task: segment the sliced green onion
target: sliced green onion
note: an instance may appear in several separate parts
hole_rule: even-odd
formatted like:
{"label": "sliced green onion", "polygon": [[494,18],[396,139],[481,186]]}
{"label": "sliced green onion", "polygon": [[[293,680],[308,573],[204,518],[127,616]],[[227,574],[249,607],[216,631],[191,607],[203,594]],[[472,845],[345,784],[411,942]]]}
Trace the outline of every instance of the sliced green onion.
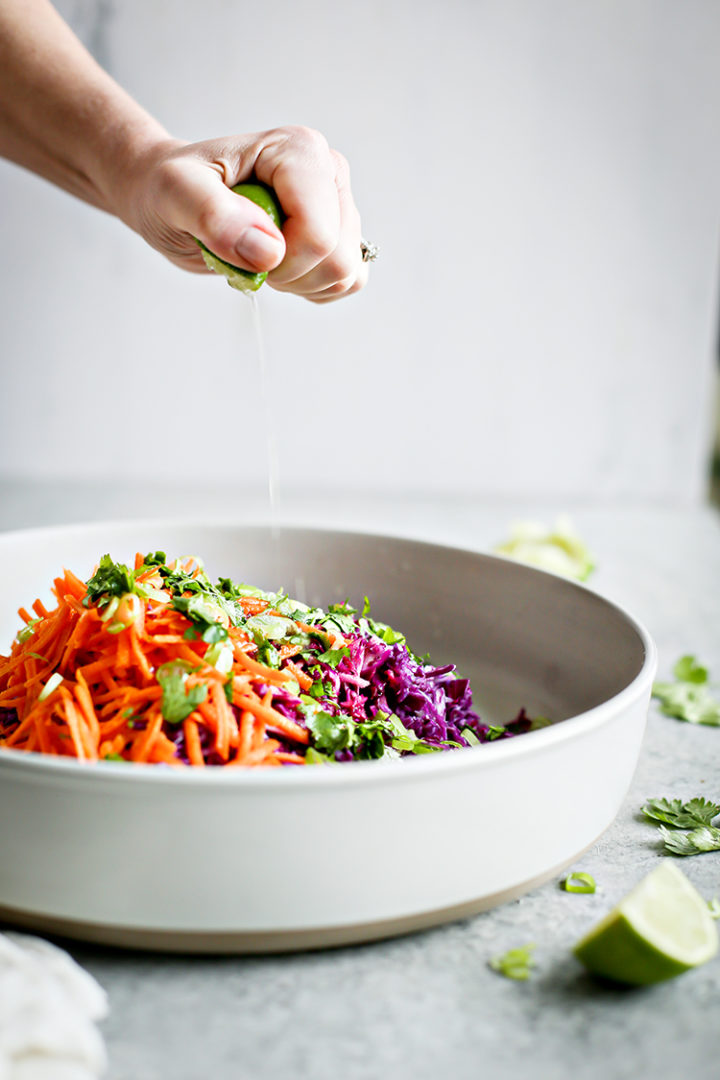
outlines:
{"label": "sliced green onion", "polygon": [[590,874],[583,872],[573,872],[563,880],[562,885],[565,891],[572,893],[577,893],[592,894],[596,892],[596,884],[595,880]]}
{"label": "sliced green onion", "polygon": [[102,613],[100,616],[101,621],[106,622],[115,614],[120,602],[120,597],[114,596],[103,609]]}
{"label": "sliced green onion", "polygon": [[231,646],[225,642],[215,642],[209,646],[205,654],[204,659],[207,664],[213,667],[222,674],[227,675],[231,672],[233,665],[233,651]]}
{"label": "sliced green onion", "polygon": [[56,672],[48,679],[38,697],[38,701],[44,700],[64,681],[63,677],[60,673]]}
{"label": "sliced green onion", "polygon": [[33,634],[36,626],[42,620],[38,619],[32,619],[25,627],[20,630],[16,636],[19,643],[24,644]]}

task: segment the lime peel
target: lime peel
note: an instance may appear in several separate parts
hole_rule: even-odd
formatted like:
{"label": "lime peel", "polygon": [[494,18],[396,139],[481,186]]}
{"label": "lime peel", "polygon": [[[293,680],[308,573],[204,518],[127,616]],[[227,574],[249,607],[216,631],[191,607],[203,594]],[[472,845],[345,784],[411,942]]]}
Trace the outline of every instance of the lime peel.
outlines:
{"label": "lime peel", "polygon": [[718,934],[706,902],[674,863],[665,860],[632,889],[615,908],[611,911],[576,944],[573,951],[580,962],[593,974],[630,985],[650,985],[676,976],[710,960],[718,951]]}
{"label": "lime peel", "polygon": [[[224,276],[231,287],[246,294],[256,292],[267,279],[267,272],[252,272],[228,263],[211,251],[198,239],[194,238],[200,249],[206,266],[212,271]],[[232,188],[233,192],[249,199],[266,212],[276,226],[280,228],[283,221],[283,213],[272,189],[262,183],[240,183]]]}

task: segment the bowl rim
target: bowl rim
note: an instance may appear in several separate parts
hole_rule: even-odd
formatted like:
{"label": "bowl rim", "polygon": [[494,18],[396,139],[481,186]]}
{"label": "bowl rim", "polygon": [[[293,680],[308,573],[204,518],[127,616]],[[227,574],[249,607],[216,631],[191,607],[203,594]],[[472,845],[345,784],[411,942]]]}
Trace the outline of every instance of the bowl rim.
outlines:
{"label": "bowl rim", "polygon": [[503,760],[542,752],[564,742],[584,737],[612,720],[616,715],[650,693],[657,666],[657,647],[644,625],[617,602],[609,599],[585,584],[515,560],[502,554],[406,536],[353,528],[349,529],[281,522],[243,521],[232,518],[147,518],[104,520],[0,531],[0,549],[9,544],[61,534],[100,532],[111,529],[219,529],[251,531],[301,531],[331,536],[356,537],[383,542],[397,542],[473,556],[511,566],[523,575],[543,575],[590,595],[630,625],[641,642],[644,654],[641,668],[626,687],[597,706],[521,736],[457,750],[384,761],[355,761],[338,763],[338,767],[263,769],[247,767],[193,769],[142,763],[88,762],[7,748],[0,749],[0,768],[38,776],[71,777],[80,782],[136,783],[191,787],[249,787],[271,790],[300,787],[307,789],[419,781],[438,774],[487,768]]}

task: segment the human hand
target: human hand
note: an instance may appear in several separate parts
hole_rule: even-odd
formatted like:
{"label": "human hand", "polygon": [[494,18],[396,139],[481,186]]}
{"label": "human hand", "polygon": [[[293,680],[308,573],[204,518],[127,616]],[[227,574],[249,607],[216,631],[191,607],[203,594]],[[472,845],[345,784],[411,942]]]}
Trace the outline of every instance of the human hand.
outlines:
{"label": "human hand", "polygon": [[[331,149],[322,134],[304,127],[284,127],[260,133],[228,137],[192,144],[171,140],[156,142],[130,165],[117,184],[118,215],[175,264],[192,272],[208,272],[194,237],[226,262],[253,272],[269,271],[268,284],[279,291],[291,292],[321,304],[357,292],[367,281],[368,268],[361,258],[360,218],[352,197],[348,164],[342,155]],[[261,208],[229,189],[253,176],[273,188],[286,216],[281,233]]]}

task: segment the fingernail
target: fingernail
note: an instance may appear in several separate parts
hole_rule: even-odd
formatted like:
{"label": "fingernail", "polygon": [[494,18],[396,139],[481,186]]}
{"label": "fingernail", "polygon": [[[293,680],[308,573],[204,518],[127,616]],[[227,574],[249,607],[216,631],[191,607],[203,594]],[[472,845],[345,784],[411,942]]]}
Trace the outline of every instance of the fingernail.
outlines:
{"label": "fingernail", "polygon": [[266,268],[269,263],[275,264],[284,251],[282,243],[256,227],[251,227],[244,230],[237,241],[235,247],[237,255],[243,260],[261,268]]}

